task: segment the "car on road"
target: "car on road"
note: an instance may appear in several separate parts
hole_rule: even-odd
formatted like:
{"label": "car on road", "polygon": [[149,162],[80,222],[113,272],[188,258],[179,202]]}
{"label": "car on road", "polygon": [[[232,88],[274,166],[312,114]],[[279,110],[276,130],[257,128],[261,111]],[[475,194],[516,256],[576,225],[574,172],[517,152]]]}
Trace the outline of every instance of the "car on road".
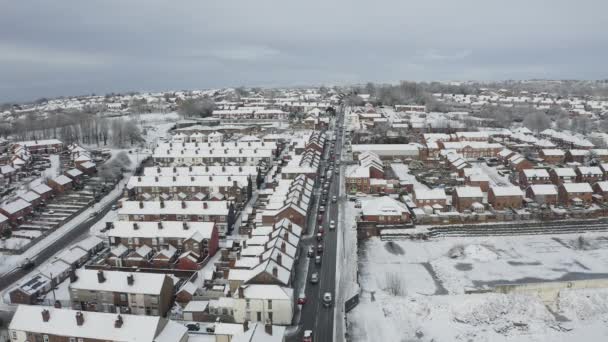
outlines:
{"label": "car on road", "polygon": [[186,325],[188,331],[199,331],[200,329],[200,324],[198,323],[190,323]]}
{"label": "car on road", "polygon": [[337,201],[337,196],[333,196],[332,199],[332,203],[336,203]]}
{"label": "car on road", "polygon": [[310,278],[310,283],[315,284],[317,284],[319,281],[319,274],[316,272],[312,273],[312,274]]}
{"label": "car on road", "polygon": [[323,234],[320,232],[316,234],[317,241],[322,241],[323,237]]}
{"label": "car on road", "polygon": [[306,297],[299,297],[297,300],[297,304],[300,305],[302,305],[306,304],[307,300]]}
{"label": "car on road", "polygon": [[116,205],[112,205],[111,209],[112,211],[116,211],[118,208],[118,206]]}
{"label": "car on road", "polygon": [[302,342],[313,342],[312,335],[312,330],[305,330],[303,336]]}
{"label": "car on road", "polygon": [[332,294],[328,292],[326,292],[323,294],[322,301],[324,306],[326,307],[330,307],[332,304]]}
{"label": "car on road", "polygon": [[323,252],[323,246],[322,244],[318,244],[317,247],[317,252],[318,254],[322,254]]}
{"label": "car on road", "polygon": [[307,253],[308,257],[314,257],[315,253],[314,248],[313,246],[309,246],[308,251]]}
{"label": "car on road", "polygon": [[22,270],[29,270],[31,269],[35,266],[35,262],[31,260],[28,258],[26,258],[24,262],[19,266]]}
{"label": "car on road", "polygon": [[330,223],[329,228],[330,226],[330,230],[335,230],[336,225],[334,220],[331,220]]}
{"label": "car on road", "polygon": [[315,264],[319,264],[317,265],[321,264],[321,256],[319,255],[318,254],[315,258]]}
{"label": "car on road", "polygon": [[317,221],[319,224],[322,223],[323,219],[323,215],[321,214],[319,214],[317,218]]}
{"label": "car on road", "polygon": [[325,212],[325,206],[321,205],[319,208],[319,212],[321,213]]}
{"label": "car on road", "polygon": [[94,211],[90,213],[90,217],[92,218],[96,217],[99,213],[100,212]]}

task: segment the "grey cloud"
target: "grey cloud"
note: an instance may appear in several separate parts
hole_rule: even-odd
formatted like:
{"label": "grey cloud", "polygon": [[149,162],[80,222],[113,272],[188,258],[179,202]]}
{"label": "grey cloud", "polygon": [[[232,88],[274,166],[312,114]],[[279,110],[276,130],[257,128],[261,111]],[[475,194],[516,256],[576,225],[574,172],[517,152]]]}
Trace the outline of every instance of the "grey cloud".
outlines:
{"label": "grey cloud", "polygon": [[529,78],[534,77],[561,78],[606,78],[608,71],[605,61],[608,56],[608,36],[602,26],[608,3],[602,0],[549,0],[500,2],[477,0],[464,1],[438,0],[421,1],[405,0],[383,0],[377,1],[347,0],[294,2],[274,0],[246,1],[203,1],[185,0],[177,2],[154,0],[70,0],[56,1],[32,0],[28,1],[4,1],[0,16],[0,102],[32,99],[36,97],[132,90],[157,90],[249,85],[294,85],[374,81]]}

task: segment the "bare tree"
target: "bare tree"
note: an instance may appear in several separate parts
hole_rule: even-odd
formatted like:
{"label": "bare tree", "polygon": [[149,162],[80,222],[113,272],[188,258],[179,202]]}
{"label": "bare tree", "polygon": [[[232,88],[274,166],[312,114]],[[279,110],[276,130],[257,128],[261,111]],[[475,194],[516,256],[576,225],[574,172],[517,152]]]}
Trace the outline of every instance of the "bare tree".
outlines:
{"label": "bare tree", "polygon": [[551,121],[548,116],[544,113],[539,111],[534,112],[529,114],[524,118],[523,125],[528,128],[537,132],[539,132],[545,129],[550,128],[551,124]]}
{"label": "bare tree", "polygon": [[185,117],[207,117],[211,116],[213,111],[215,107],[215,104],[213,100],[206,98],[202,98],[200,99],[188,99],[181,101],[178,107],[178,113]]}

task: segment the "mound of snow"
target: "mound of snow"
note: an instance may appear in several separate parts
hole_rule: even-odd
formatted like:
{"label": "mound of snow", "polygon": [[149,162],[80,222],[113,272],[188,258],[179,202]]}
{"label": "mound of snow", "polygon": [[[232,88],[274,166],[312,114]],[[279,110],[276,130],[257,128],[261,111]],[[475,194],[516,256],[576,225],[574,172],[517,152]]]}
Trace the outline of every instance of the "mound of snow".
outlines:
{"label": "mound of snow", "polygon": [[587,320],[597,319],[598,317],[603,316],[608,320],[608,289],[580,289],[576,290],[561,290],[557,300],[557,307],[560,313],[570,319]]}
{"label": "mound of snow", "polygon": [[483,295],[470,295],[467,299],[460,302],[456,302],[452,307],[452,320],[458,322],[474,326],[485,325],[505,325],[513,323],[527,323],[531,321],[546,321],[554,319],[546,308],[537,297],[523,295],[485,294]]}

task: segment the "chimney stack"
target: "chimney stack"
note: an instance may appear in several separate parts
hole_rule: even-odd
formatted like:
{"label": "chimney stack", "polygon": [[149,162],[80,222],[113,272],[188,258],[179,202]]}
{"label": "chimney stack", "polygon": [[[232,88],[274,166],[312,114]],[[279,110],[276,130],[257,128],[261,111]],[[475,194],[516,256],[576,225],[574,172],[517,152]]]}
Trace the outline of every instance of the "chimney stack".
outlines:
{"label": "chimney stack", "polygon": [[101,283],[105,282],[106,280],[104,275],[103,270],[98,270],[97,274],[98,282]]}
{"label": "chimney stack", "polygon": [[78,326],[82,326],[84,323],[84,316],[82,312],[81,311],[77,311],[79,312],[76,312],[76,321]]}
{"label": "chimney stack", "polygon": [[272,270],[272,275],[276,278],[278,278],[278,267],[274,266]]}
{"label": "chimney stack", "polygon": [[139,201],[139,208],[142,209],[144,208],[144,204],[143,201]]}
{"label": "chimney stack", "polygon": [[278,253],[276,259],[277,264],[282,265],[282,254],[280,253]]}
{"label": "chimney stack", "polygon": [[260,265],[263,261],[263,255],[261,254],[258,256],[259,260]]}
{"label": "chimney stack", "polygon": [[186,222],[184,222],[182,223],[183,227],[184,230],[188,230],[189,228],[188,223]]}
{"label": "chimney stack", "polygon": [[244,298],[244,290],[243,286],[239,286],[238,291],[238,298],[242,298],[240,299]]}
{"label": "chimney stack", "polygon": [[133,228],[134,230],[138,230],[139,228],[138,223],[134,222],[133,224]]}
{"label": "chimney stack", "polygon": [[284,242],[282,242],[281,247],[281,251],[284,253],[286,253],[286,243]]}
{"label": "chimney stack", "polygon": [[208,205],[207,202],[203,202],[203,209],[208,209]]}
{"label": "chimney stack", "polygon": [[164,201],[161,197],[160,203],[160,207],[161,209],[165,207]]}
{"label": "chimney stack", "polygon": [[184,209],[186,208],[186,203],[187,202],[183,201],[181,203],[181,208]]}
{"label": "chimney stack", "polygon": [[265,325],[265,331],[268,335],[272,335],[273,331],[272,325],[272,321],[268,319],[267,318]]}
{"label": "chimney stack", "polygon": [[62,307],[61,302],[58,300],[57,299],[54,303],[54,308],[61,309]]}
{"label": "chimney stack", "polygon": [[76,275],[74,270],[70,270],[69,275],[70,283],[73,283],[77,281],[78,277]]}
{"label": "chimney stack", "polygon": [[163,225],[162,222],[158,222],[158,227],[159,231],[161,229],[163,229]]}
{"label": "chimney stack", "polygon": [[127,277],[127,281],[128,285],[132,286],[134,283],[134,278],[133,274],[129,274]]}
{"label": "chimney stack", "polygon": [[115,328],[121,328],[123,324],[123,320],[121,315],[119,314],[116,319],[114,325]]}
{"label": "chimney stack", "polygon": [[45,309],[43,310],[42,311],[42,318],[44,322],[48,322],[50,319],[50,314],[49,310]]}

